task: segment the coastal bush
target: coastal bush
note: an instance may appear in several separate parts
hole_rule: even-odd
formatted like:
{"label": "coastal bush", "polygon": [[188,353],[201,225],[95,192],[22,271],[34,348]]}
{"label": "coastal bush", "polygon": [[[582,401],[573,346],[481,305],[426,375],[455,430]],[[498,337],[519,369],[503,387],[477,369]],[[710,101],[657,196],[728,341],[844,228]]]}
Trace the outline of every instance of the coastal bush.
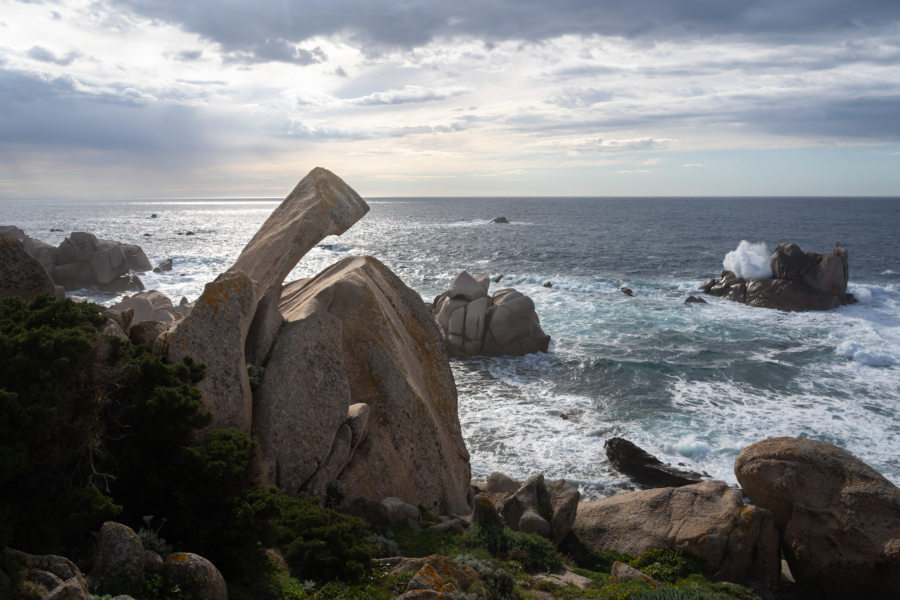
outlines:
{"label": "coastal bush", "polygon": [[562,562],[559,555],[554,547],[547,539],[540,536],[511,530],[505,527],[476,525],[462,536],[461,543],[462,547],[484,547],[494,556],[502,560],[511,560],[520,563],[527,572],[555,572],[562,568]]}
{"label": "coastal bush", "polygon": [[689,554],[680,550],[664,548],[647,550],[629,562],[630,566],[659,581],[672,583],[689,575],[702,573],[702,565],[698,560]]}

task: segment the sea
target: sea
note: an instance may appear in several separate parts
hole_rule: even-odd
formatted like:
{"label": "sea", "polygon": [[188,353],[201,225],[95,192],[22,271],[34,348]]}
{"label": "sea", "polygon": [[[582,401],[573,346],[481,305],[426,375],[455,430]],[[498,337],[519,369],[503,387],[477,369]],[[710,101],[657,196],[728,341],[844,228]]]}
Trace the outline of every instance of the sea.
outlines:
{"label": "sea", "polygon": [[[724,198],[652,197],[545,198],[537,197],[443,198],[367,198],[371,211],[342,236],[327,237],[301,260],[289,279],[309,277],[348,255],[373,255],[387,265],[428,302],[447,289],[460,271],[503,278],[491,290],[512,287],[533,298],[543,328],[552,338],[548,352],[518,357],[451,360],[459,396],[459,414],[475,480],[497,471],[522,479],[537,473],[577,483],[585,498],[600,498],[635,488],[631,480],[614,470],[605,457],[604,440],[623,436],[663,460],[736,484],[733,461],[745,446],[769,437],[790,436],[823,440],[845,449],[900,485],[900,198]],[[28,235],[55,245],[72,231],[88,231],[101,238],[139,244],[154,264],[172,257],[173,271],[140,275],[146,287],[167,293],[175,302],[197,299],[205,284],[227,269],[280,200],[265,198],[234,199],[4,200],[0,205],[0,224],[19,225]],[[794,242],[807,251],[826,252],[838,241],[849,251],[850,291],[859,302],[827,312],[791,313],[751,307],[706,295],[707,304],[684,303],[704,280],[717,275],[741,244],[770,252],[778,242]],[[82,289],[71,296],[110,305],[121,297]],[[490,223],[502,215],[509,224]]]}

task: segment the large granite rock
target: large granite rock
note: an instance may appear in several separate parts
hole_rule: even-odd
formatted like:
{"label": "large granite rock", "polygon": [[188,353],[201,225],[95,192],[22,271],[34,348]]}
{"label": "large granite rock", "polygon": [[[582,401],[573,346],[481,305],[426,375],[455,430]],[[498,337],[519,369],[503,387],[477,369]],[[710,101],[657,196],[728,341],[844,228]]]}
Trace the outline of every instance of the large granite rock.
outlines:
{"label": "large granite rock", "polygon": [[900,598],[900,489],[867,465],[842,449],[821,441],[785,437],[760,441],[745,448],[735,461],[735,473],[746,494],[757,504],[771,511],[782,537],[782,549],[793,576],[812,596],[823,598]]}
{"label": "large granite rock", "polygon": [[463,270],[455,279],[449,290],[435,299],[432,306],[434,316],[450,353],[456,356],[492,355],[522,355],[535,352],[546,352],[551,338],[543,332],[531,299],[512,289],[502,289],[488,297],[490,279],[485,275],[472,276]]}
{"label": "large granite rock", "polygon": [[[341,358],[350,394],[349,404],[363,403],[369,406],[368,433],[337,478],[346,485],[348,498],[355,495],[377,500],[393,495],[413,505],[421,504],[438,514],[466,513],[470,472],[469,457],[462,437],[458,418],[456,389],[439,332],[420,297],[379,261],[370,257],[349,257],[328,268],[314,278],[285,286],[280,309],[288,322],[302,321],[316,314],[328,314],[339,321]],[[346,414],[348,402],[335,396]]]}
{"label": "large granite rock", "polygon": [[635,555],[651,549],[663,547],[683,550],[702,560],[710,575],[718,579],[748,584],[760,591],[769,590],[777,581],[779,570],[778,536],[771,513],[762,508],[745,503],[740,492],[719,481],[705,481],[698,484],[675,488],[662,488],[621,494],[600,501],[580,503],[571,531],[579,543],[590,551],[614,550]]}
{"label": "large granite rock", "polygon": [[749,280],[738,277],[731,271],[722,271],[719,278],[706,281],[700,288],[707,293],[754,306],[789,311],[827,310],[856,302],[855,298],[846,292],[849,277],[848,254],[844,247],[836,243],[833,250],[824,254],[803,251],[795,244],[779,244],[770,259],[770,266],[773,274],[772,278]]}
{"label": "large granite rock", "polygon": [[171,555],[166,559],[163,569],[163,574],[176,583],[193,597],[199,600],[228,600],[227,586],[223,576],[211,562],[203,557],[192,553],[180,552]]}
{"label": "large granite rock", "polygon": [[277,339],[261,385],[256,391],[253,415],[253,430],[269,472],[269,480],[287,493],[297,493],[324,463],[330,452],[339,429],[347,418],[351,395],[345,372],[341,342],[341,321],[327,312],[318,312],[301,319],[287,323]]}
{"label": "large granite rock", "polygon": [[101,528],[90,579],[91,589],[96,592],[107,593],[115,593],[123,590],[138,589],[143,571],[143,548],[140,538],[132,529],[122,524],[110,521],[103,524]]}
{"label": "large granite rock", "polygon": [[206,285],[203,293],[197,301],[190,315],[183,320],[170,332],[165,341],[165,353],[169,362],[180,362],[186,355],[206,364],[206,375],[198,384],[205,407],[212,412],[212,426],[218,428],[232,427],[250,436],[251,431],[253,402],[244,353],[244,344],[253,318],[258,297],[256,284],[241,273],[229,273]]}
{"label": "large granite rock", "polygon": [[38,295],[43,294],[56,295],[56,287],[44,267],[35,259],[26,253],[20,242],[6,237],[0,237],[0,298],[11,297],[21,297],[27,299],[32,299]]}
{"label": "large granite rock", "polygon": [[658,459],[624,438],[615,437],[607,440],[604,444],[606,456],[615,469],[624,474],[629,476],[641,485],[648,487],[677,487],[699,483],[705,478],[699,473],[674,467],[663,463]]}

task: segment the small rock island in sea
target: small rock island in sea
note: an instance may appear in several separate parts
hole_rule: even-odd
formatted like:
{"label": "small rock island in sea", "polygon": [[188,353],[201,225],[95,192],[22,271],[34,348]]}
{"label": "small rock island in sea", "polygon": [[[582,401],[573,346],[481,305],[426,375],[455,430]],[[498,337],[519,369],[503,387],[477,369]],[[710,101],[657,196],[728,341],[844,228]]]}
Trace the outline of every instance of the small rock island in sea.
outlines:
{"label": "small rock island in sea", "polygon": [[[664,464],[623,440],[608,445],[610,460],[642,481],[664,485],[586,503],[572,481],[546,481],[540,472],[521,482],[496,472],[485,482],[472,482],[469,456],[461,430],[457,394],[447,351],[478,355],[490,347],[546,350],[548,341],[527,297],[503,290],[488,298],[488,279],[463,273],[431,307],[375,257],[346,257],[310,279],[284,283],[287,276],[305,253],[328,235],[340,235],[366,214],[369,206],[346,183],[325,168],[311,170],[255,234],[231,268],[207,284],[199,299],[176,306],[160,292],[141,292],[98,314],[100,333],[145,345],[156,360],[176,364],[188,356],[206,365],[206,376],[196,384],[214,428],[228,428],[253,441],[253,483],[291,497],[331,498],[333,508],[365,519],[371,529],[390,535],[395,526],[434,537],[469,531],[489,541],[483,551],[497,553],[507,544],[504,561],[550,560],[514,579],[493,566],[460,555],[392,556],[376,564],[404,582],[394,597],[439,599],[513,597],[519,585],[552,597],[579,597],[587,586],[633,584],[654,589],[672,586],[619,561],[591,580],[564,568],[556,549],[596,571],[602,556],[675,550],[692,556],[704,576],[751,587],[759,596],[769,598],[787,572],[811,598],[900,598],[900,489],[850,454],[825,442],[793,438],[766,439],[742,450],[734,465],[740,489]],[[122,594],[117,582],[162,574],[202,600],[227,600],[228,590],[223,574],[207,559],[183,551],[160,557],[128,526],[108,521],[100,527],[88,577],[65,557],[3,549],[0,564],[0,598],[13,597],[13,578],[3,569],[10,560],[22,567],[13,574],[40,598],[86,597],[88,592]],[[830,308],[847,299],[847,253],[840,247],[825,255],[816,255],[781,245],[772,258],[774,277],[759,282],[724,276],[707,287],[733,299],[776,307],[799,306]],[[0,236],[4,262],[0,275],[1,294],[33,296],[35,289],[19,273],[47,274],[41,263],[22,250],[20,241]],[[253,549],[284,562],[278,547]],[[506,303],[522,307],[499,318]],[[523,327],[494,329],[506,319]],[[510,333],[527,330],[526,343]],[[754,598],[748,589],[731,598]]]}
{"label": "small rock island in sea", "polygon": [[769,269],[767,273],[757,273],[743,277],[730,270],[723,270],[718,278],[710,279],[701,285],[701,289],[710,295],[723,297],[752,306],[792,311],[828,310],[856,302],[852,295],[846,292],[849,279],[848,252],[841,244],[836,243],[833,250],[822,254],[802,250],[794,243],[778,245],[769,260]]}

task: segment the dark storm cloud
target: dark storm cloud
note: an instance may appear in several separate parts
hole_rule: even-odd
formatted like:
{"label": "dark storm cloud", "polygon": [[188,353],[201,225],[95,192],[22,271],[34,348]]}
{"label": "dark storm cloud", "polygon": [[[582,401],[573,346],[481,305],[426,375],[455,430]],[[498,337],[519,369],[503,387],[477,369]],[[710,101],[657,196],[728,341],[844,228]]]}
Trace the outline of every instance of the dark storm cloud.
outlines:
{"label": "dark storm cloud", "polygon": [[349,34],[368,50],[369,45],[392,48],[407,48],[423,45],[437,37],[459,35],[476,37],[490,43],[506,40],[538,41],[566,34],[600,34],[652,40],[723,35],[759,36],[791,43],[799,36],[822,35],[863,35],[869,29],[893,26],[900,18],[900,4],[895,0],[759,0],[728,2],[717,0],[632,0],[628,2],[601,0],[471,0],[420,2],[403,2],[396,0],[287,0],[261,3],[251,0],[223,3],[218,0],[118,0],[117,5],[124,5],[141,14],[179,24],[222,44],[228,52],[243,52],[263,60],[285,60],[284,56],[265,47],[269,40],[297,43],[318,35]]}
{"label": "dark storm cloud", "polygon": [[38,61],[56,64],[62,66],[67,66],[82,55],[81,53],[73,51],[63,56],[57,56],[51,51],[41,46],[35,45],[26,54],[28,57]]}
{"label": "dark storm cloud", "polygon": [[72,152],[84,157],[93,156],[84,152],[100,152],[104,157],[96,159],[101,164],[130,161],[143,167],[183,165],[188,162],[197,162],[202,150],[211,152],[214,146],[206,132],[210,126],[192,107],[151,105],[120,94],[93,94],[80,91],[72,77],[41,79],[6,70],[0,70],[0,160],[15,160],[19,151],[46,150],[57,152]]}
{"label": "dark storm cloud", "polygon": [[230,62],[246,63],[279,62],[291,63],[304,66],[323,62],[327,60],[327,55],[318,46],[312,50],[300,49],[296,44],[283,39],[267,39],[262,42],[250,44],[241,49],[231,51],[226,54],[226,60]]}

